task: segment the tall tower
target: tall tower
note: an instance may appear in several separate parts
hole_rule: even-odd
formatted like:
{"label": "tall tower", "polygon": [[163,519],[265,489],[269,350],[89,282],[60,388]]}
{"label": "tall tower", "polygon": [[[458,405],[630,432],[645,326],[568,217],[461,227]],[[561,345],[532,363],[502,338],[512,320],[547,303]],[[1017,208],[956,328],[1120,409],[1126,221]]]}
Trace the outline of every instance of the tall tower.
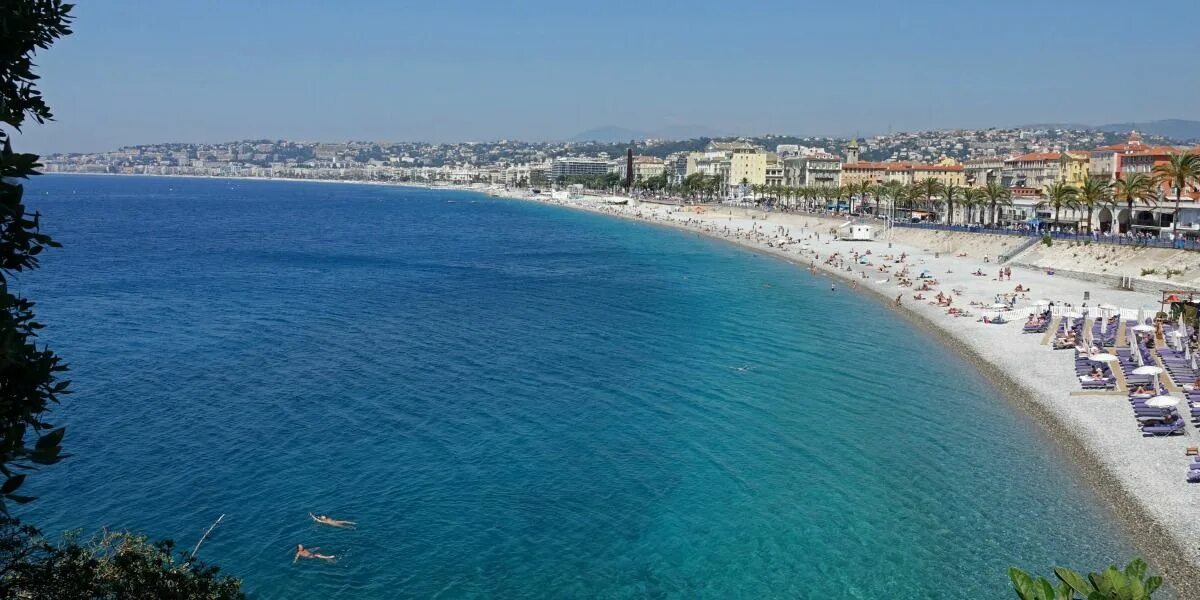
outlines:
{"label": "tall tower", "polygon": [[632,186],[634,178],[633,151],[633,146],[635,142],[631,139],[631,144],[627,151],[626,164],[626,169],[624,185],[627,192],[632,189]]}
{"label": "tall tower", "polygon": [[845,149],[846,153],[846,163],[851,164],[859,162],[859,148],[857,139],[852,139],[847,145]]}

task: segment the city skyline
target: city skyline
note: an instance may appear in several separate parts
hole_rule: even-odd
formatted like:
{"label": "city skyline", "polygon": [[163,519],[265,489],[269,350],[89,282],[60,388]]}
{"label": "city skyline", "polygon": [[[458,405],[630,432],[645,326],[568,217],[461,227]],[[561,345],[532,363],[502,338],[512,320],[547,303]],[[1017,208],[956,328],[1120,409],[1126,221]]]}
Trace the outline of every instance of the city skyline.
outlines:
{"label": "city skyline", "polygon": [[37,57],[47,99],[55,104],[56,122],[25,132],[21,146],[35,152],[86,152],[163,141],[212,142],[236,139],[478,141],[503,139],[566,140],[593,128],[619,127],[637,131],[743,135],[777,132],[830,136],[1048,123],[1102,123],[1200,117],[1190,99],[1200,93],[1196,77],[1164,78],[1169,69],[1146,68],[1195,51],[1195,44],[1186,28],[1200,10],[1194,3],[1172,1],[1156,4],[1155,28],[1151,53],[1131,30],[1126,6],[1109,2],[1007,3],[1002,14],[988,6],[945,6],[932,3],[799,6],[769,1],[750,7],[696,2],[685,7],[615,3],[594,7],[542,2],[497,6],[467,2],[398,8],[366,3],[347,10],[317,3],[152,5],[116,1],[81,5],[75,35]]}

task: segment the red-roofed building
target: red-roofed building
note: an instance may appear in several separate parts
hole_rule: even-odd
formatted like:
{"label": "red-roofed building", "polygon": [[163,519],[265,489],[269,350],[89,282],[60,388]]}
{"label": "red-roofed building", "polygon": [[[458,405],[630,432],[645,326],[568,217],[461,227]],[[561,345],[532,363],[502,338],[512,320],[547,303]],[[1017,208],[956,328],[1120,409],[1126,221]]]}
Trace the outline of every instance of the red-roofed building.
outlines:
{"label": "red-roofed building", "polygon": [[1127,141],[1094,149],[1090,152],[1089,175],[1093,178],[1114,182],[1121,171],[1122,157],[1129,154],[1147,150],[1149,147],[1143,143],[1140,135],[1135,131],[1130,134]]}
{"label": "red-roofed building", "polygon": [[1013,157],[1005,160],[1002,173],[1002,184],[1009,188],[1027,187],[1040,190],[1055,182],[1074,183],[1073,179],[1081,179],[1086,172],[1088,157],[1082,153],[1056,152],[1030,153]]}
{"label": "red-roofed building", "polygon": [[929,178],[935,179],[944,185],[952,184],[961,187],[966,185],[964,167],[960,164],[951,164],[947,162],[939,164],[932,164],[905,162],[855,162],[842,165],[841,183],[844,185],[867,181],[874,184],[879,184],[891,181],[898,181],[906,185]]}

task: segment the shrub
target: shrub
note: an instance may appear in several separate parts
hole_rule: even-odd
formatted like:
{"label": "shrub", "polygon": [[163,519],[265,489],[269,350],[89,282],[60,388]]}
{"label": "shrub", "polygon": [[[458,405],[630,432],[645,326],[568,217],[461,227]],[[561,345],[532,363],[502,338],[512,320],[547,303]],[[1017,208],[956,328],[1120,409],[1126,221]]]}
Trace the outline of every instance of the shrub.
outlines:
{"label": "shrub", "polygon": [[176,551],[171,541],[151,543],[143,536],[127,532],[105,532],[81,542],[76,534],[68,534],[59,545],[42,537],[36,529],[10,517],[1,517],[0,522],[0,598],[88,599],[95,598],[220,600],[244,598],[237,579],[219,575],[219,570]]}
{"label": "shrub", "polygon": [[1089,573],[1087,578],[1072,570],[1060,567],[1054,569],[1060,585],[1056,586],[1041,576],[1036,580],[1023,571],[1014,567],[1009,569],[1009,575],[1016,593],[1021,600],[1073,600],[1079,598],[1087,600],[1149,600],[1151,596],[1162,584],[1162,578],[1158,576],[1145,577],[1147,566],[1141,559],[1135,559],[1122,571],[1112,566],[1099,573]]}

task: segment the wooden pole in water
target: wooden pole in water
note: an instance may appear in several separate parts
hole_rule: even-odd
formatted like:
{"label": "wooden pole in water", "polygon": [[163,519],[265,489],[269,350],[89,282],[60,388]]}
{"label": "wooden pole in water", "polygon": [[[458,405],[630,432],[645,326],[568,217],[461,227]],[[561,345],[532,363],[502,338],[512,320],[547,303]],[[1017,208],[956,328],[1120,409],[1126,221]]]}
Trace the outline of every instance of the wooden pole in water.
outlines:
{"label": "wooden pole in water", "polygon": [[205,540],[211,532],[224,518],[225,514],[222,514],[208,529],[198,542],[190,555],[190,559],[194,558],[198,551],[201,545]]}

